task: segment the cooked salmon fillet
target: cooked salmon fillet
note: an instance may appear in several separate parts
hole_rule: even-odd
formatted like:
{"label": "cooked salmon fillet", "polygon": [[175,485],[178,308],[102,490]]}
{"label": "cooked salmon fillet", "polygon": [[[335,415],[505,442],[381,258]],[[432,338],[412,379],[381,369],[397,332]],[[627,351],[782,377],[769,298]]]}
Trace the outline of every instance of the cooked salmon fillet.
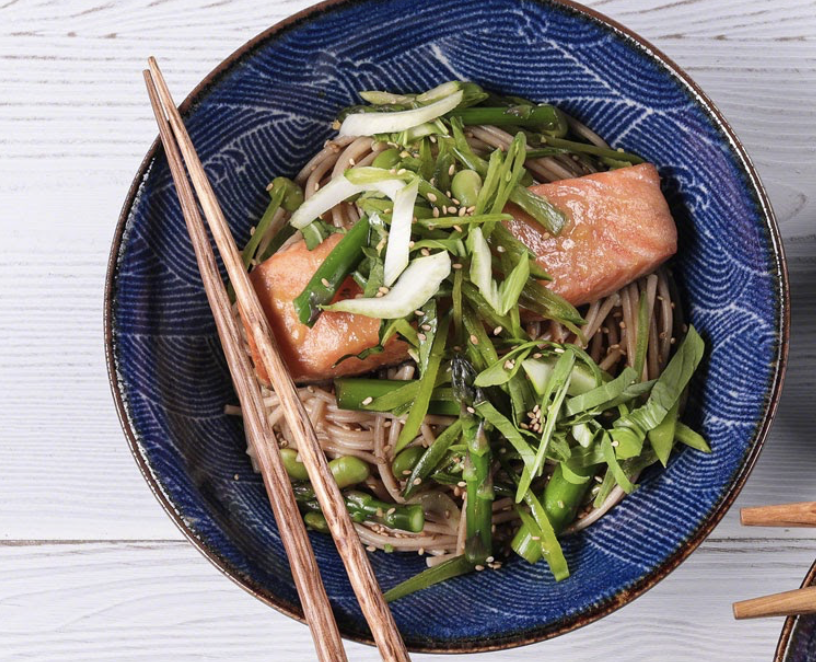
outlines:
{"label": "cooked salmon fillet", "polygon": [[677,250],[677,231],[667,203],[661,191],[658,173],[652,163],[633,166],[530,187],[532,191],[544,197],[567,216],[567,223],[557,238],[549,234],[533,219],[517,207],[510,205],[507,211],[515,217],[507,224],[512,233],[539,256],[537,262],[554,278],[549,287],[574,305],[588,303],[609,295],[634,280],[653,271]]}
{"label": "cooked salmon fillet", "polygon": [[[282,356],[296,382],[315,381],[368,372],[381,366],[397,363],[407,358],[408,344],[392,339],[380,354],[373,354],[364,360],[350,358],[333,367],[336,361],[348,354],[355,355],[378,344],[380,320],[342,312],[323,312],[312,328],[300,323],[292,302],[303,290],[312,276],[341,238],[338,233],[329,237],[310,252],[303,241],[296,242],[285,250],[274,255],[253,270],[250,277],[270,324]],[[355,297],[361,289],[349,278],[334,300]],[[268,376],[260,361],[254,343],[249,342],[258,376],[264,383],[268,383]]]}

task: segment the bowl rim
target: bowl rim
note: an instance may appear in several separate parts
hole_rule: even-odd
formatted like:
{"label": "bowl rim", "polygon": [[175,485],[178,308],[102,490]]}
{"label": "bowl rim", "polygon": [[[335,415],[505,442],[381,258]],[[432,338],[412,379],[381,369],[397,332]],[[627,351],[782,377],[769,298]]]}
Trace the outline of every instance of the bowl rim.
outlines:
{"label": "bowl rim", "polygon": [[[793,642],[793,631],[798,622],[800,615],[788,616],[785,620],[778,642],[774,657],[774,662],[786,662],[790,647]],[[814,561],[807,573],[800,587],[805,588],[816,585],[816,561]]]}
{"label": "bowl rim", "polygon": [[[753,163],[733,130],[716,105],[682,68],[660,50],[635,32],[601,13],[571,0],[535,0],[536,4],[565,9],[611,32],[657,63],[685,88],[708,115],[727,141],[756,197],[756,204],[765,222],[776,269],[780,336],[773,362],[773,376],[767,391],[764,415],[751,440],[750,450],[727,489],[713,508],[711,514],[662,565],[613,597],[553,625],[537,627],[520,634],[508,634],[482,641],[467,639],[454,642],[409,644],[409,651],[417,653],[476,653],[503,650],[544,641],[580,628],[608,615],[642,595],[675,570],[708,536],[725,515],[742,489],[758,458],[776,414],[788,361],[790,329],[790,298],[787,262],[778,224],[767,194]],[[163,149],[158,136],[150,146],[130,186],[116,225],[106,272],[103,313],[105,354],[108,377],[118,417],[132,454],[152,493],[188,541],[223,574],[247,592],[285,615],[306,623],[299,605],[283,600],[236,572],[228,562],[207,546],[184,520],[153,475],[129,416],[117,371],[113,313],[118,264],[128,218],[151,165]],[[325,0],[293,14],[256,35],[234,51],[203,78],[178,107],[185,118],[201,98],[242,60],[270,39],[322,13],[371,0]],[[343,638],[374,646],[372,637],[341,632]],[[780,640],[790,636],[792,619],[787,620]],[[815,563],[807,579],[816,579]]]}

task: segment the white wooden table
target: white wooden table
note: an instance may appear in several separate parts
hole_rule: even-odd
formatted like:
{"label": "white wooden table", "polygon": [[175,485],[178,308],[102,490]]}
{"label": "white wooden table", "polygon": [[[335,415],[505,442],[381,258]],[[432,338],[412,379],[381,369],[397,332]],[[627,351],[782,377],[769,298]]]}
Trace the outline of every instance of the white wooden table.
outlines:
{"label": "white wooden table", "polygon": [[[228,54],[259,31],[309,4],[309,0],[220,0],[202,6],[192,0],[0,0],[0,521],[0,660],[312,660],[309,630],[260,603],[224,578],[187,543],[149,492],[125,443],[111,400],[103,361],[102,294],[108,251],[119,210],[137,166],[156,132],[140,75],[147,54],[159,56],[179,99]],[[786,240],[791,280],[793,326],[788,376],[779,413],[763,454],[737,506],[816,498],[814,438],[816,423],[816,176],[816,4],[811,0],[596,0],[588,3],[645,36],[681,64],[720,106],[751,154],[768,189]],[[771,660],[782,619],[736,623],[730,615],[731,601],[798,586],[816,553],[816,533],[800,530],[740,529],[736,506],[697,552],[665,581],[634,603],[583,630],[543,644],[485,656],[486,660]],[[348,644],[352,660],[377,660],[375,649]]]}

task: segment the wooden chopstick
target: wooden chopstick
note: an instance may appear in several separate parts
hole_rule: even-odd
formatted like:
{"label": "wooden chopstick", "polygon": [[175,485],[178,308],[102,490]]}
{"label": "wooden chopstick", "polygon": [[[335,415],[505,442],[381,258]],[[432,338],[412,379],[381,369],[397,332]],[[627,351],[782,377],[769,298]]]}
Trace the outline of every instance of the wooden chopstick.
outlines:
{"label": "wooden chopstick", "polygon": [[347,511],[339,489],[333,478],[311,422],[285,365],[274,344],[270,327],[245,270],[225,218],[155,59],[151,57],[148,62],[151,74],[200,203],[236,294],[240,313],[278,396],[287,422],[344,565],[356,596],[383,660],[409,661],[406,649]]}
{"label": "wooden chopstick", "polygon": [[306,620],[312,631],[318,659],[325,662],[347,660],[340,635],[303,521],[299,513],[296,499],[281,459],[275,437],[263,413],[262,395],[248,357],[243,350],[242,341],[224,284],[221,279],[205,228],[184,170],[182,159],[165,116],[149,71],[144,71],[145,80],[165,150],[208,299],[242,409],[248,437],[255,451],[269,498],[287,554]]}
{"label": "wooden chopstick", "polygon": [[800,502],[785,504],[756,507],[742,508],[740,516],[741,524],[747,526],[786,527],[816,527],[816,502]]}
{"label": "wooden chopstick", "polygon": [[734,617],[739,620],[752,618],[795,615],[816,613],[816,586],[802,588],[733,603]]}

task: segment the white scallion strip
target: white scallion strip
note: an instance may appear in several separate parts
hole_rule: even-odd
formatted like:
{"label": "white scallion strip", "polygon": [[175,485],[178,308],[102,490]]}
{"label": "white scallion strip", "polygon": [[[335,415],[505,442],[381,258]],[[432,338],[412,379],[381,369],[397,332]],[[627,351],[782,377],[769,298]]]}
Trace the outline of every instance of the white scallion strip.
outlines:
{"label": "white scallion strip", "polygon": [[433,102],[451,95],[462,89],[462,83],[459,81],[449,81],[420,94],[416,98],[416,100],[421,103],[426,103]]}
{"label": "white scallion strip", "polygon": [[355,113],[347,116],[340,127],[339,136],[370,136],[380,134],[401,132],[416,126],[432,121],[456,108],[461,103],[464,93],[460,90],[452,94],[426,106],[406,111],[378,113]]}
{"label": "white scallion strip", "polygon": [[325,310],[346,312],[381,319],[394,319],[407,316],[422,306],[437,293],[441,284],[451,271],[451,260],[446,250],[427,257],[419,258],[410,263],[390,291],[382,297],[346,299],[324,307]]}
{"label": "white scallion strip", "polygon": [[418,194],[419,179],[415,178],[412,182],[400,189],[394,198],[392,218],[384,262],[384,284],[390,287],[405,269],[409,263],[410,241],[415,202]]}
{"label": "white scallion strip", "polygon": [[363,91],[359,93],[362,98],[369,103],[375,105],[398,104],[403,104],[413,102],[417,98],[413,95],[406,95],[396,94],[384,91],[373,90],[369,91]]}
{"label": "white scallion strip", "polygon": [[470,230],[467,240],[468,248],[472,256],[470,271],[470,279],[477,287],[485,299],[498,312],[500,305],[498,287],[492,276],[492,260],[489,246],[480,227],[475,227]]}
{"label": "white scallion strip", "polygon": [[293,214],[290,220],[290,224],[297,229],[302,229],[344,200],[364,191],[377,191],[392,199],[396,196],[397,191],[404,187],[404,182],[398,178],[387,179],[361,184],[352,183],[345,177],[338,177],[332,180],[304,202]]}

